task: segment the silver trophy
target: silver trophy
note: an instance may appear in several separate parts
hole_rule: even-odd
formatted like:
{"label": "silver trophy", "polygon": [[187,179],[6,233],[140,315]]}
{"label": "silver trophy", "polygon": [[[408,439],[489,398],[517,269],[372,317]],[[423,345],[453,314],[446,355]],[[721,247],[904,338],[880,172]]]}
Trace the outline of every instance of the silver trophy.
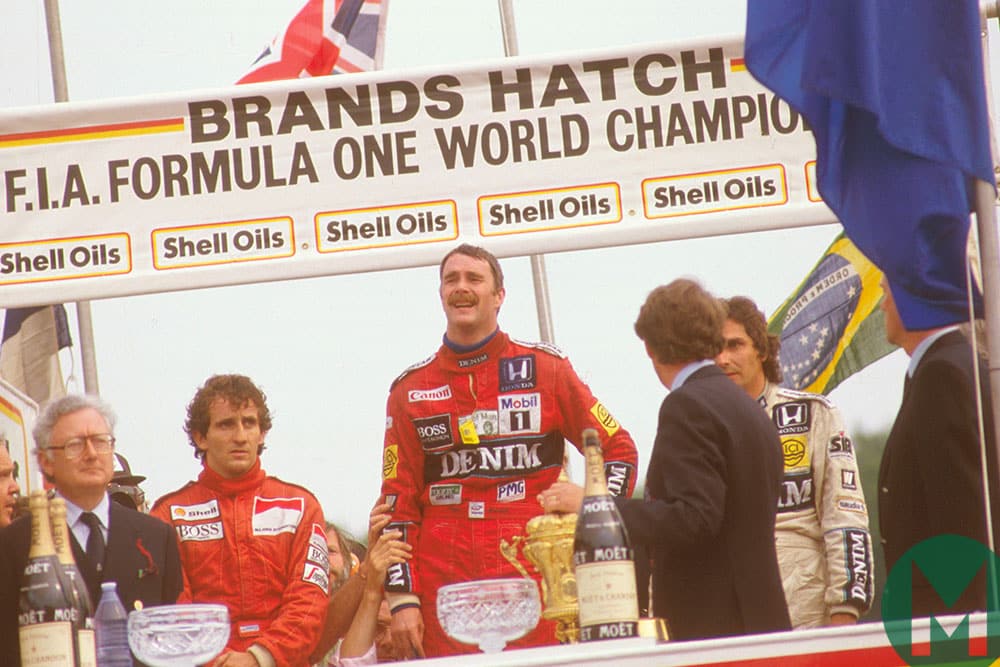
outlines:
{"label": "silver trophy", "polygon": [[225,648],[230,634],[230,624],[227,607],[219,604],[180,604],[151,607],[131,612],[127,620],[129,647],[139,660],[152,667],[191,667],[209,662]]}
{"label": "silver trophy", "polygon": [[477,645],[484,653],[493,653],[502,651],[507,642],[520,638],[537,625],[542,610],[536,583],[530,579],[516,578],[470,581],[443,586],[439,589],[437,599],[437,616],[445,633],[457,641]]}

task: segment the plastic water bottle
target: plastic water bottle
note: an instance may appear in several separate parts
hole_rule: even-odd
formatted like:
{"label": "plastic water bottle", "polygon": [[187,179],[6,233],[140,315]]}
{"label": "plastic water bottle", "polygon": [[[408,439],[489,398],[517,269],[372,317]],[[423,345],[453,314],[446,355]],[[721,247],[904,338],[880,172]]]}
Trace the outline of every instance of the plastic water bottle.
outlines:
{"label": "plastic water bottle", "polygon": [[98,667],[132,667],[132,659],[127,638],[127,613],[117,594],[115,582],[106,582],[101,584],[102,594],[94,616],[96,655]]}

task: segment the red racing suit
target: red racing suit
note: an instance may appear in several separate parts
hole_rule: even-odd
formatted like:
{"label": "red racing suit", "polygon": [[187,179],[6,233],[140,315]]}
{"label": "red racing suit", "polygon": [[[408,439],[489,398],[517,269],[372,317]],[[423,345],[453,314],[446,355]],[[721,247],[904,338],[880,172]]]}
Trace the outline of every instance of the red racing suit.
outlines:
{"label": "red racing suit", "polygon": [[[635,483],[637,452],[632,439],[578,377],[564,355],[551,345],[517,342],[499,330],[490,340],[470,353],[458,354],[445,344],[434,356],[407,369],[390,388],[383,456],[383,492],[394,506],[392,526],[404,531],[404,539],[414,547],[412,561],[390,567],[386,587],[394,610],[419,603],[425,627],[423,646],[428,657],[478,651],[477,647],[456,642],[443,633],[436,614],[436,592],[444,584],[478,579],[521,576],[499,551],[500,542],[524,534],[526,521],[542,512],[535,496],[556,481],[563,463],[565,438],[579,444],[583,429],[596,428],[602,441],[609,489],[616,495],[630,496]],[[513,646],[555,644],[553,622],[541,621],[537,628]],[[539,579],[521,554],[522,564]]]}
{"label": "red racing suit", "polygon": [[158,499],[150,513],[175,527],[178,537],[185,584],[178,602],[209,602],[226,604],[230,613],[231,629],[227,650],[250,651],[260,660],[260,648],[266,649],[277,665],[306,666],[319,637],[328,604],[328,555],[323,514],[318,501],[306,489],[265,475],[258,461],[250,471],[236,479],[224,479],[206,466],[197,480]]}

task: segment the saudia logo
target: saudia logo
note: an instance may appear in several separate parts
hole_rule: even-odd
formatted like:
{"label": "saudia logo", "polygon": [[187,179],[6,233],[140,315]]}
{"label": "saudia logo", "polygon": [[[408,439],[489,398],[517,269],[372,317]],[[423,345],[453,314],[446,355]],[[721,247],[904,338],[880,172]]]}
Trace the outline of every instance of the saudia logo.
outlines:
{"label": "saudia logo", "polygon": [[[882,616],[884,627],[892,645],[902,660],[911,665],[958,663],[968,667],[993,664],[1000,655],[1000,591],[999,585],[1000,558],[981,543],[963,536],[947,534],[924,540],[907,551],[888,575],[882,603]],[[975,596],[977,600],[985,599],[986,617],[973,626],[966,604],[958,604],[963,597]],[[916,596],[942,610],[924,619],[920,609],[913,609]]]}

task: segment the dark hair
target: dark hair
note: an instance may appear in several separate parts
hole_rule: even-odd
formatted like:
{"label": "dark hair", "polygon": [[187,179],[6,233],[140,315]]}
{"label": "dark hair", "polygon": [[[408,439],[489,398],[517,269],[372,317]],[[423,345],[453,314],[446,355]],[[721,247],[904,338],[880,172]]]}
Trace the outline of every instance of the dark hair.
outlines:
{"label": "dark hair", "polygon": [[645,342],[657,361],[666,364],[684,363],[706,359],[712,359],[721,352],[723,345],[722,331],[725,315],[721,304],[695,281],[687,279],[677,279],[666,285],[655,288],[648,296],[634,325],[636,335]]}
{"label": "dark hair", "polygon": [[767,322],[764,314],[750,298],[743,296],[735,296],[729,299],[719,299],[726,311],[727,318],[743,326],[755,349],[762,358],[762,366],[765,377],[768,381],[776,384],[781,382],[782,377],[779,361],[780,337],[769,333],[767,329]]}
{"label": "dark hair", "polygon": [[[217,399],[221,399],[236,407],[241,407],[249,402],[257,406],[259,426],[262,434],[266,434],[271,429],[272,423],[271,415],[267,406],[265,394],[246,376],[234,374],[211,376],[198,390],[187,408],[187,417],[184,428],[197,458],[204,460],[205,453],[197,447],[194,438],[195,434],[202,436],[206,434],[210,425],[210,406]],[[258,449],[258,456],[263,450],[265,445],[261,444]]]}
{"label": "dark hair", "polygon": [[489,264],[494,280],[494,291],[497,292],[504,287],[504,278],[502,269],[496,257],[486,249],[481,247],[468,244],[461,244],[447,253],[442,260],[439,266],[439,279],[443,277],[443,271],[445,264],[450,257],[456,254],[461,254],[481,260],[485,261]]}

